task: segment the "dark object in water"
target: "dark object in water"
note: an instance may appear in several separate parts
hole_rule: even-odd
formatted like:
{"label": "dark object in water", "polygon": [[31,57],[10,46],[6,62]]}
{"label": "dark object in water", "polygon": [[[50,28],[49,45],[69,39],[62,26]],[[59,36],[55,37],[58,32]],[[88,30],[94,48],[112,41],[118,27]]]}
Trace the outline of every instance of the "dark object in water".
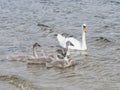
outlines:
{"label": "dark object in water", "polygon": [[107,42],[111,42],[111,41],[103,37],[99,37],[99,38],[95,40],[97,41],[102,41]]}
{"label": "dark object in water", "polygon": [[67,33],[62,33],[63,36],[68,37],[72,37],[74,36]]}
{"label": "dark object in water", "polygon": [[44,24],[38,23],[37,26],[48,27],[50,27]]}

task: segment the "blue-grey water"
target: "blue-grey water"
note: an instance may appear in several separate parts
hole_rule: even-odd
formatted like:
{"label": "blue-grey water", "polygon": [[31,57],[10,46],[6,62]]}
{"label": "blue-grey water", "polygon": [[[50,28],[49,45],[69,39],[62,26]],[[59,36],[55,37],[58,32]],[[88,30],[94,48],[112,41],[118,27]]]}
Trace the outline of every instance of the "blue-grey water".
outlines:
{"label": "blue-grey water", "polygon": [[[120,29],[120,0],[0,0],[0,90],[120,90]],[[33,44],[36,42],[40,43],[40,44],[44,50],[50,52],[54,52],[59,44],[57,41],[55,34],[59,33],[62,34],[67,34],[73,36],[79,40],[81,40],[81,35],[82,31],[81,26],[83,23],[87,23],[87,31],[86,35],[88,51],[88,55],[86,56],[79,54],[77,50],[72,54],[74,59],[78,61],[79,63],[77,66],[65,69],[58,69],[54,68],[48,69],[44,66],[34,65],[29,65],[25,62],[15,62],[7,60],[8,55],[18,54],[17,55],[21,54],[32,55],[31,49]],[[41,49],[39,49],[38,52],[41,53]]]}

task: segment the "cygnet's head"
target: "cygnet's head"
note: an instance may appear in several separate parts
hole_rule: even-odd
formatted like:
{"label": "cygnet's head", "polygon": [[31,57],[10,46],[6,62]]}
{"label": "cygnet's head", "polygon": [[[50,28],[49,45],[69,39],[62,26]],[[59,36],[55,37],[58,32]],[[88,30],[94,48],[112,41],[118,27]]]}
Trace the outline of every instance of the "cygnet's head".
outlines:
{"label": "cygnet's head", "polygon": [[75,46],[69,41],[67,41],[66,44],[66,46]]}
{"label": "cygnet's head", "polygon": [[33,48],[37,47],[41,47],[41,45],[37,43],[35,43],[34,45],[33,43]]}

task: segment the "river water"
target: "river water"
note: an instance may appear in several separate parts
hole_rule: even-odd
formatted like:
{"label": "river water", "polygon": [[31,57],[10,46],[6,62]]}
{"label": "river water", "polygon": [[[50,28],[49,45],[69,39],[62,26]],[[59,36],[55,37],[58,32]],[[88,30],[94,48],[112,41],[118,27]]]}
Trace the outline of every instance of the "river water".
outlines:
{"label": "river water", "polygon": [[[0,0],[0,90],[120,90],[120,29],[119,31],[120,25],[120,0]],[[16,54],[31,55],[31,51],[32,45],[36,42],[40,43],[42,47],[38,49],[38,53],[41,54],[41,48],[48,52],[54,52],[59,44],[58,43],[55,35],[56,33],[71,35],[81,41],[81,35],[82,31],[81,26],[83,23],[87,23],[87,33],[86,33],[88,52],[87,50],[88,55],[86,56],[82,54],[78,51],[74,51],[72,54],[74,59],[78,61],[78,65],[74,67],[63,69],[51,68],[49,69],[44,66],[36,65],[29,65],[25,62],[16,62],[10,61],[6,58],[10,55]]]}

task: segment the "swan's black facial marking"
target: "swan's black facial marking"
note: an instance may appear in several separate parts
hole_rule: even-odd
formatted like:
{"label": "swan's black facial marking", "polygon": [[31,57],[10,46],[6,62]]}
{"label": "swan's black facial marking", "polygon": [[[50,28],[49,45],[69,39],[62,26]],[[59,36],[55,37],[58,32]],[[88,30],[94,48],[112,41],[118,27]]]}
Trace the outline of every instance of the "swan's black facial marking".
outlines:
{"label": "swan's black facial marking", "polygon": [[86,26],[83,26],[83,28],[86,28]]}

